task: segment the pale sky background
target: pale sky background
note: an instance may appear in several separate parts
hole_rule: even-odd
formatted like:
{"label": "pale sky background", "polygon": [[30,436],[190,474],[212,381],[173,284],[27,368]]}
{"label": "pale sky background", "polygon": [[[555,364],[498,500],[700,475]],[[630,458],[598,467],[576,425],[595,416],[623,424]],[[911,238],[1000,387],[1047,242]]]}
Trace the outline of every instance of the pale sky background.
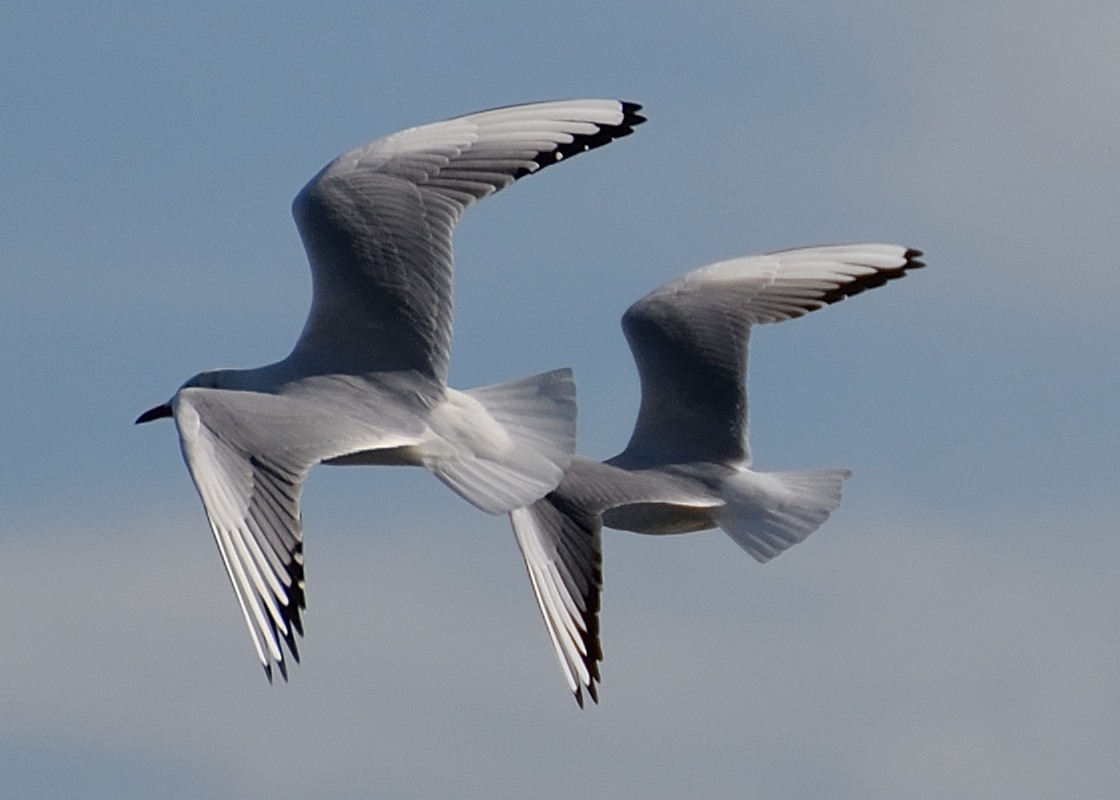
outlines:
{"label": "pale sky background", "polygon": [[[1120,5],[1113,2],[502,3],[65,3],[37,0],[0,9],[0,544],[0,796],[7,798],[714,798],[1113,798],[1120,783],[1120,332]],[[568,364],[575,368],[581,397],[580,452],[602,459],[625,445],[637,404],[637,381],[618,318],[634,299],[683,271],[720,258],[804,244],[885,239],[926,250],[928,269],[799,321],[757,330],[751,354],[752,445],[759,469],[853,467],[842,507],[813,538],[763,567],[717,531],[662,539],[605,531],[602,704],[580,712],[564,686],[506,520],[477,512],[420,469],[316,469],[303,493],[309,588],[303,656],[288,685],[265,683],[168,422],[136,429],[131,421],[203,368],[259,365],[285,355],[303,324],[310,278],[288,205],[302,184],[336,154],[385,132],[497,105],[572,96],[618,97],[644,103],[650,121],[631,137],[530,178],[469,211],[459,229],[453,384],[463,389]]]}

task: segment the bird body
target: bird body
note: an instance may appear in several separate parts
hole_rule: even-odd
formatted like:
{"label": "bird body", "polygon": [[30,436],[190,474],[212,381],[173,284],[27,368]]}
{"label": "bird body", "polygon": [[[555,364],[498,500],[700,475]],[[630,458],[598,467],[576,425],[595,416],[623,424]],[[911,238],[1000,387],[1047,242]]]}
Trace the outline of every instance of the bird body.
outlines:
{"label": "bird body", "polygon": [[284,644],[294,659],[304,600],[300,492],[305,475],[318,463],[345,465],[396,464],[423,466],[475,506],[489,513],[502,513],[535,501],[558,484],[574,450],[576,406],[571,370],[563,369],[462,392],[447,386],[452,327],[452,232],[462,213],[475,202],[544,167],[629,134],[643,119],[636,105],[613,100],[573,100],[500,108],[405,130],[348,151],[324,167],[297,195],[292,210],[311,266],[313,294],[308,318],[290,354],[276,363],[252,369],[208,371],[189,379],[168,402],[141,414],[137,423],[173,416],[183,452],[261,663],[270,679],[274,663],[287,676]]}
{"label": "bird body", "polygon": [[526,560],[531,582],[568,684],[581,706],[584,689],[597,700],[598,662],[601,657],[598,623],[602,577],[600,531],[603,526],[657,536],[720,528],[755,559],[763,563],[806,538],[824,522],[840,502],[842,486],[851,473],[847,468],[794,472],[764,472],[753,469],[748,440],[747,357],[751,326],[792,319],[902,276],[921,265],[919,252],[887,243],[802,248],[728,260],[695,269],[651,292],[628,308],[621,321],[641,378],[641,403],[631,438],[622,453],[601,463],[575,455],[558,487],[545,497],[509,515]]}

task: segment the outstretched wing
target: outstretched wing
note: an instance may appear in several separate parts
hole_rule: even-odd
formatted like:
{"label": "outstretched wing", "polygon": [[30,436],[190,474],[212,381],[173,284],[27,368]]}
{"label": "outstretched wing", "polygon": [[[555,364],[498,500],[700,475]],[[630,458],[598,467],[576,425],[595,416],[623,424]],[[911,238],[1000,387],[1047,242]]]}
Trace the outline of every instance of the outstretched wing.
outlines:
{"label": "outstretched wing", "polygon": [[282,642],[294,660],[300,660],[295,636],[303,634],[300,612],[305,608],[302,536],[299,502],[302,483],[311,464],[296,464],[274,456],[251,455],[238,441],[239,427],[222,423],[220,406],[208,402],[196,391],[185,390],[176,395],[175,414],[182,452],[204,506],[210,526],[261,663],[270,681],[274,662],[286,680],[287,668]]}
{"label": "outstretched wing", "polygon": [[610,100],[571,100],[499,108],[402,131],[353,149],[328,164],[296,197],[292,210],[312,267],[313,299],[309,317],[291,358],[326,371],[357,373],[376,370],[415,370],[444,383],[448,366],[452,323],[452,231],[462,212],[473,203],[548,165],[627,135],[644,120],[636,104]]}
{"label": "outstretched wing", "polygon": [[746,367],[750,325],[789,320],[902,276],[909,270],[922,267],[921,252],[890,244],[862,244],[802,248],[722,261],[689,272],[655,290],[628,308],[621,322],[639,371],[642,395],[638,418],[625,454],[628,458],[655,463],[706,461],[748,465]]}
{"label": "outstretched wing", "polygon": [[529,506],[511,511],[510,520],[526,566],[534,593],[567,682],[579,705],[583,707],[583,689],[596,703],[600,661],[602,656],[599,634],[600,593],[602,581],[600,529],[599,516],[584,511],[555,492]]}

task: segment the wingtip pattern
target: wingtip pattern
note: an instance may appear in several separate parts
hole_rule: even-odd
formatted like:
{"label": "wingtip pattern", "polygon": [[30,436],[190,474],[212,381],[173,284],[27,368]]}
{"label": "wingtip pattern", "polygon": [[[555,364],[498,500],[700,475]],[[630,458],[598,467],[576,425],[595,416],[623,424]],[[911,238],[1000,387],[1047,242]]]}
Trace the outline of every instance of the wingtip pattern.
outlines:
{"label": "wingtip pattern", "polygon": [[527,570],[533,592],[567,684],[577,704],[583,708],[585,695],[598,704],[599,664],[602,658],[599,622],[601,603],[602,565],[598,526],[594,520],[567,505],[561,496],[552,494],[529,507],[513,510],[510,518]]}
{"label": "wingtip pattern", "polygon": [[633,133],[635,127],[647,121],[646,117],[640,113],[642,106],[638,103],[627,101],[618,101],[623,118],[617,123],[594,122],[595,130],[590,133],[574,134],[570,142],[562,142],[553,149],[541,152],[533,159],[537,167],[524,169],[515,174],[515,180],[532,171],[538,171],[549,165],[557,163],[571,156],[591,150]]}
{"label": "wingtip pattern", "polygon": [[598,664],[596,662],[594,670],[586,684],[577,686],[573,693],[573,695],[580,709],[584,709],[586,707],[584,699],[584,690],[586,690],[586,696],[590,698],[593,704],[597,705],[599,703],[598,688],[598,682],[600,678],[598,670]]}
{"label": "wingtip pattern", "polygon": [[852,280],[838,285],[821,295],[820,302],[825,305],[831,304],[904,277],[912,270],[923,268],[927,265],[921,259],[924,255],[923,251],[913,248],[906,248],[901,256],[901,263],[896,266],[883,266],[875,264],[873,270],[865,274],[857,276]]}

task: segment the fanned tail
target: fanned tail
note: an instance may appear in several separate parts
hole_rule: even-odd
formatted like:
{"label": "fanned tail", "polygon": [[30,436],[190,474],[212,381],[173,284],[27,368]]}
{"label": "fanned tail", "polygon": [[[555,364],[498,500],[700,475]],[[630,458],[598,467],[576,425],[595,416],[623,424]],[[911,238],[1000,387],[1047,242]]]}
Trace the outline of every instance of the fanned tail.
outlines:
{"label": "fanned tail", "polygon": [[449,392],[449,402],[434,415],[433,421],[453,446],[452,452],[428,459],[426,466],[452,489],[480,509],[494,515],[532,504],[558,485],[574,453],[576,417],[575,386],[570,369],[560,369],[530,377],[462,392]]}
{"label": "fanned tail", "polygon": [[726,504],[717,516],[718,524],[732,539],[757,560],[764,563],[806,538],[825,522],[841,501],[842,484],[852,474],[847,468],[812,471],[763,473],[747,470],[729,480],[724,489]]}

